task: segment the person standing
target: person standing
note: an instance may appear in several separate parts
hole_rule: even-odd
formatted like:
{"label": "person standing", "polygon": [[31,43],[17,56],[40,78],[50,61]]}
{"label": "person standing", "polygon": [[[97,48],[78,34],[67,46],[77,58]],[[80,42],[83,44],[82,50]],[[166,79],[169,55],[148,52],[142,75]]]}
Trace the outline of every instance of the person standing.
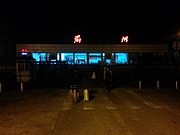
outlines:
{"label": "person standing", "polygon": [[96,73],[94,69],[92,72],[91,80],[92,79],[93,88],[95,91],[96,87]]}
{"label": "person standing", "polygon": [[112,76],[112,71],[109,66],[108,68],[107,66],[105,73],[105,81],[104,79],[105,83],[105,88],[106,92],[108,92],[109,93],[111,88]]}
{"label": "person standing", "polygon": [[105,79],[105,77],[107,66],[106,64],[104,67],[103,76],[104,81]]}
{"label": "person standing", "polygon": [[77,66],[75,65],[74,64],[74,68],[71,72],[71,84],[75,85],[79,85],[79,87],[82,79],[82,77]]}

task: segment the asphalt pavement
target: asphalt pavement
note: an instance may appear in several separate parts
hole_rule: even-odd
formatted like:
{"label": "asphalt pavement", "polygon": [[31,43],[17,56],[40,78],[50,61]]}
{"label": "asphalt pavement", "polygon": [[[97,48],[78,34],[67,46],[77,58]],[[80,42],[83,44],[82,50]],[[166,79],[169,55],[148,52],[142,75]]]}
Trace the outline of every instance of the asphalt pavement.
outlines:
{"label": "asphalt pavement", "polygon": [[[33,87],[34,88],[27,87],[22,92],[20,87],[12,88],[6,91],[2,90],[0,94],[0,135],[31,135],[29,134],[38,135],[42,135],[51,134],[56,122],[58,116],[63,109],[67,109],[65,101],[71,103],[73,102],[72,97],[69,96],[69,87],[54,87],[43,87],[39,88]],[[130,90],[135,93],[148,98],[158,98],[162,100],[174,99],[175,101],[180,103],[180,91],[172,88],[166,89],[161,89],[157,90],[156,88],[142,88],[141,91],[138,87],[134,88],[129,88],[117,87],[112,89],[112,91],[115,89],[125,89]],[[95,91],[89,87],[90,95],[93,99],[93,93],[97,91]],[[103,84],[96,86],[99,87],[103,90]],[[82,102],[84,101],[79,101]]]}

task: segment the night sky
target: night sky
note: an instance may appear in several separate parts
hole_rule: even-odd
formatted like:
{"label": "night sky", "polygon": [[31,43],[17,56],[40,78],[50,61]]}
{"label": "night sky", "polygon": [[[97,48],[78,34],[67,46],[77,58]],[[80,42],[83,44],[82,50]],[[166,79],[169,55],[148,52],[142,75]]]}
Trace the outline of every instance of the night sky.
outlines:
{"label": "night sky", "polygon": [[176,37],[172,36],[180,31],[180,14],[178,3],[171,1],[166,2],[166,1],[159,2],[155,1],[133,2],[129,1],[103,2],[92,1],[88,2],[86,0],[83,4],[81,1],[76,1],[73,3],[70,1],[65,3],[61,1],[58,2],[42,1],[35,2],[31,1],[19,1],[11,4],[11,6],[8,6],[8,13],[4,11],[3,17],[6,18],[5,16],[8,15],[8,24],[12,26],[16,43],[48,43],[69,44],[73,43],[73,39],[75,35],[80,34],[82,39],[82,43],[89,44],[119,44],[121,36],[128,35],[129,37],[129,43],[167,43]]}

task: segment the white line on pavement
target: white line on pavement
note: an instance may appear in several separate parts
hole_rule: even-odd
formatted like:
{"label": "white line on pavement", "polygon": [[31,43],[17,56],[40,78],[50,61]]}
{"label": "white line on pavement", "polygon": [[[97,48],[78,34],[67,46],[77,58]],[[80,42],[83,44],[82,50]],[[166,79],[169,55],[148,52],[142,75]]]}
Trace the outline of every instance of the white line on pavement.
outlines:
{"label": "white line on pavement", "polygon": [[150,102],[144,102],[144,104],[145,104],[151,107],[152,108],[159,109],[163,108]]}

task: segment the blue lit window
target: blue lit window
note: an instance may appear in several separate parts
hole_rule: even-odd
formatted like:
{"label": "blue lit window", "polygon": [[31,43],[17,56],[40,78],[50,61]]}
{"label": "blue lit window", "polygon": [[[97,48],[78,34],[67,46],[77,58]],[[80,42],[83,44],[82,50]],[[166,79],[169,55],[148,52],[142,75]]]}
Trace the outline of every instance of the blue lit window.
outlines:
{"label": "blue lit window", "polygon": [[57,61],[60,61],[60,53],[57,53]]}
{"label": "blue lit window", "polygon": [[75,63],[78,64],[87,64],[87,54],[85,53],[75,53]]}
{"label": "blue lit window", "polygon": [[70,64],[73,64],[74,63],[73,58],[73,53],[61,53],[61,61],[67,61],[69,65]]}
{"label": "blue lit window", "polygon": [[32,56],[37,62],[42,61],[46,61],[46,53],[40,53],[36,52],[38,53],[34,52],[33,51]]}
{"label": "blue lit window", "polygon": [[128,62],[128,54],[126,53],[116,53],[115,55],[115,59],[117,64],[127,64]]}
{"label": "blue lit window", "polygon": [[92,64],[96,64],[102,61],[101,58],[101,53],[89,53],[89,63]]}

